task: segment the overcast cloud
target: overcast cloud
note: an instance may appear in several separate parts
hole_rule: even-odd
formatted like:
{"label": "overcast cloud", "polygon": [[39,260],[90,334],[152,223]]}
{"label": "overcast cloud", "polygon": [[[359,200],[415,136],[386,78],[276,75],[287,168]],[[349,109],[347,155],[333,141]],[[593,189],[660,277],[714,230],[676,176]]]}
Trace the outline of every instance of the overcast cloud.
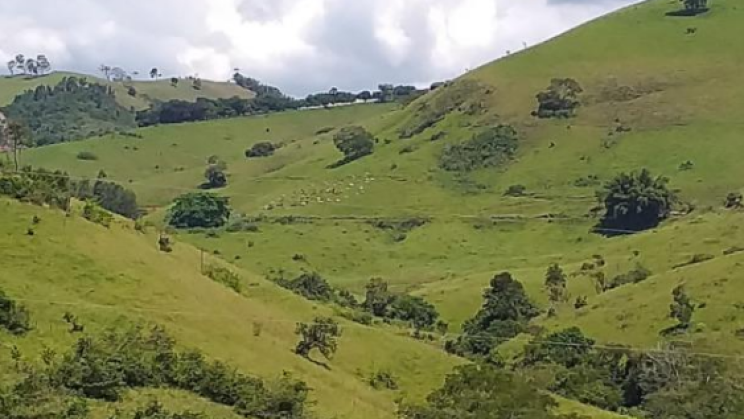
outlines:
{"label": "overcast cloud", "polygon": [[19,52],[32,57],[45,52],[55,68],[92,73],[103,63],[146,74],[154,66],[166,75],[193,75],[213,79],[228,79],[234,68],[295,95],[302,95],[332,87],[353,90],[373,87],[382,82],[423,85],[452,77],[526,45],[533,45],[595,17],[638,0],[226,0],[34,0],[0,0],[0,58],[6,62]]}

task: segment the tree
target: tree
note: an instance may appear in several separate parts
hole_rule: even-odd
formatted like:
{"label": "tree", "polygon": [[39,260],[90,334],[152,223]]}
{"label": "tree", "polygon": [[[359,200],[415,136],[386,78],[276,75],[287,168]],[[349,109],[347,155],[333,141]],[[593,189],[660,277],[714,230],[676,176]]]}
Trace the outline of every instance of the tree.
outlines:
{"label": "tree", "polygon": [[202,80],[199,78],[195,78],[193,82],[193,88],[196,90],[201,90],[202,88]]}
{"label": "tree", "polygon": [[310,300],[317,301],[330,302],[334,297],[334,290],[328,282],[317,273],[313,272],[311,273],[305,272],[293,280],[278,280],[279,285],[290,290],[299,295]]}
{"label": "tree", "polygon": [[544,338],[535,338],[526,348],[522,363],[525,366],[535,365],[539,363],[554,363],[570,368],[575,367],[586,360],[595,343],[595,341],[585,336],[581,330],[577,327],[572,327],[549,335]]}
{"label": "tree", "polygon": [[224,167],[219,164],[210,164],[205,171],[204,175],[206,179],[206,186],[211,189],[221,188],[226,186],[228,182]]}
{"label": "tree", "polygon": [[513,278],[510,273],[504,272],[494,276],[490,283],[490,287],[483,293],[484,302],[481,308],[474,317],[466,321],[463,326],[464,334],[455,341],[447,343],[446,349],[450,352],[462,355],[470,355],[487,356],[495,346],[523,332],[529,320],[539,315],[540,311],[529,299],[522,284]]}
{"label": "tree", "polygon": [[191,193],[180,196],[176,199],[174,204],[170,209],[168,215],[168,223],[172,226],[178,228],[214,228],[223,226],[227,221],[230,215],[231,211],[228,198],[219,196],[209,193]]}
{"label": "tree", "polygon": [[345,156],[344,161],[349,162],[373,153],[375,141],[373,136],[363,128],[359,126],[352,126],[350,127],[345,127],[335,134],[334,139],[334,143],[338,150],[342,152]]}
{"label": "tree", "polygon": [[103,64],[99,66],[99,71],[105,76],[106,80],[110,81],[111,79],[111,73],[112,69],[110,66]]}
{"label": "tree", "polygon": [[26,67],[26,60],[24,55],[23,54],[20,54],[16,55],[15,60],[16,68],[20,70],[21,70],[25,75],[27,70]]}
{"label": "tree", "polygon": [[151,69],[150,73],[149,73],[151,78],[157,80],[159,73],[158,68],[155,68],[155,67]]}
{"label": "tree", "polygon": [[390,307],[389,317],[398,319],[409,322],[418,331],[424,329],[428,329],[434,326],[439,318],[439,314],[434,306],[422,298],[417,296],[403,295],[395,298]]}
{"label": "tree", "polygon": [[566,301],[568,299],[567,288],[567,278],[561,267],[557,264],[553,264],[547,269],[545,280],[545,286],[549,293],[549,299],[554,304]]}
{"label": "tree", "polygon": [[380,278],[373,278],[366,286],[366,293],[365,300],[363,304],[364,309],[376,316],[381,317],[386,317],[389,305],[393,302],[394,298],[393,294],[388,289],[388,284]]}
{"label": "tree", "polygon": [[574,116],[576,109],[581,105],[578,96],[584,91],[576,80],[569,78],[556,78],[551,80],[551,83],[547,90],[537,94],[537,98],[539,105],[538,110],[532,113],[541,118],[550,118],[554,117],[563,118],[568,118]]}
{"label": "tree", "polygon": [[504,370],[485,365],[471,364],[457,367],[454,373],[447,376],[443,386],[429,395],[426,404],[417,406],[403,405],[400,410],[400,417],[404,419],[556,419],[562,417],[553,413],[558,403],[549,395],[539,390],[523,378]]}
{"label": "tree", "polygon": [[176,87],[177,87],[179,83],[179,79],[176,77],[172,77],[170,80],[171,86],[175,88]]}
{"label": "tree", "polygon": [[331,318],[321,317],[316,317],[312,324],[300,323],[297,324],[296,333],[301,339],[298,343],[295,349],[295,353],[308,359],[310,354],[313,349],[317,349],[327,360],[331,360],[337,349],[337,339],[341,336],[342,332],[336,321]]}
{"label": "tree", "polygon": [[46,55],[42,54],[39,54],[36,59],[39,73],[44,74],[46,74],[50,72],[51,68],[51,64]]}
{"label": "tree", "polygon": [[663,220],[669,217],[673,205],[676,201],[676,194],[667,188],[668,179],[664,177],[654,177],[646,168],[639,172],[621,173],[605,185],[604,190],[598,197],[603,203],[606,211],[600,223],[601,228],[618,230],[639,231],[655,227]]}
{"label": "tree", "polygon": [[369,91],[366,90],[361,92],[357,95],[357,99],[366,102],[372,99],[372,93]]}
{"label": "tree", "polygon": [[11,75],[15,75],[16,62],[15,60],[11,60],[7,62],[7,66]]}
{"label": "tree", "polygon": [[38,75],[39,73],[39,66],[36,60],[30,58],[26,60],[25,65],[25,72],[28,74],[34,75]]}
{"label": "tree", "polygon": [[672,294],[673,298],[673,302],[670,306],[670,317],[675,319],[679,322],[678,327],[684,329],[689,328],[695,308],[695,306],[689,298],[683,285],[680,285],[674,289]]}
{"label": "tree", "polygon": [[22,305],[17,304],[16,301],[10,298],[0,289],[0,326],[12,334],[17,335],[23,335],[32,329],[31,328],[30,315],[27,309]]}
{"label": "tree", "polygon": [[16,121],[8,121],[6,126],[3,130],[2,135],[5,139],[6,143],[10,149],[14,159],[14,167],[16,172],[20,169],[19,161],[19,157],[22,150],[33,145],[29,131],[26,126]]}
{"label": "tree", "polygon": [[131,78],[128,74],[123,68],[119,67],[115,67],[111,69],[110,70],[111,80],[115,81],[116,82],[122,82],[130,79]]}
{"label": "tree", "polygon": [[381,84],[378,86],[379,90],[379,98],[380,102],[387,103],[395,101],[395,96],[394,91],[395,87],[391,84]]}

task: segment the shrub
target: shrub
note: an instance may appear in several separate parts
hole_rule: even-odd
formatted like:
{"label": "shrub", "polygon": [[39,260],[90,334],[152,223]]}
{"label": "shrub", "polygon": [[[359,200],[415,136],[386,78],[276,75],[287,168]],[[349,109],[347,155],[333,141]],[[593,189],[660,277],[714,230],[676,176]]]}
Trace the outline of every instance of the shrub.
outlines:
{"label": "shrub", "polygon": [[80,151],[76,156],[77,160],[89,161],[93,161],[98,160],[98,156],[94,153],[89,151]]}
{"label": "shrub", "polygon": [[213,189],[225,187],[228,182],[227,175],[224,168],[219,164],[210,164],[205,171],[204,175],[206,182],[204,185],[205,188]]}
{"label": "shrub", "polygon": [[537,94],[538,106],[538,110],[532,113],[540,118],[569,118],[575,115],[575,111],[581,105],[578,96],[584,91],[576,80],[569,78],[554,78],[547,90]]}
{"label": "shrub", "polygon": [[506,196],[516,197],[520,197],[524,196],[526,191],[526,187],[524,185],[518,184],[517,185],[513,185],[509,186],[504,194]]}
{"label": "shrub", "polygon": [[242,290],[242,282],[240,276],[228,269],[218,265],[208,265],[204,270],[204,274],[216,282],[226,286],[239,294]]}
{"label": "shrub", "polygon": [[309,300],[315,301],[330,302],[334,300],[335,296],[334,291],[330,284],[319,274],[314,272],[310,274],[306,272],[291,280],[281,278],[276,281],[278,285],[291,291]]}
{"label": "shrub", "polygon": [[230,221],[229,225],[225,228],[227,232],[249,232],[254,233],[259,232],[260,229],[258,224],[248,219],[241,217]]}
{"label": "shrub", "polygon": [[250,149],[246,150],[245,155],[248,158],[268,157],[273,155],[278,147],[270,142],[260,142],[253,145]]}
{"label": "shrub", "polygon": [[84,207],[83,213],[83,217],[89,221],[103,226],[109,228],[113,219],[113,215],[99,206],[99,205],[91,201],[87,201]]}
{"label": "shrub", "polygon": [[369,380],[370,386],[377,390],[381,390],[385,389],[390,390],[397,390],[399,387],[396,378],[389,371],[379,370],[372,375]]}
{"label": "shrub", "polygon": [[440,167],[446,171],[465,172],[488,167],[496,167],[504,164],[512,158],[518,147],[517,133],[511,126],[500,125],[488,129],[475,135],[469,140],[463,143],[445,146],[439,160]]}
{"label": "shrub", "polygon": [[737,209],[742,208],[743,204],[744,198],[741,193],[737,192],[732,192],[727,195],[725,202],[725,208],[730,209]]}
{"label": "shrub", "polygon": [[651,276],[652,272],[640,264],[637,264],[634,269],[631,270],[626,273],[615,276],[608,284],[609,289],[617,288],[627,284],[636,284],[644,281]]}
{"label": "shrub", "polygon": [[170,253],[172,252],[172,244],[170,238],[166,235],[161,234],[158,240],[158,245],[161,252]]}
{"label": "shrub", "polygon": [[395,298],[391,305],[387,315],[391,318],[397,319],[408,322],[417,330],[430,329],[436,324],[439,314],[434,306],[422,298],[417,296],[402,295]]}
{"label": "shrub", "polygon": [[0,326],[12,334],[17,335],[24,335],[32,329],[31,324],[30,314],[25,306],[17,304],[16,301],[7,296],[1,289],[0,292]]}

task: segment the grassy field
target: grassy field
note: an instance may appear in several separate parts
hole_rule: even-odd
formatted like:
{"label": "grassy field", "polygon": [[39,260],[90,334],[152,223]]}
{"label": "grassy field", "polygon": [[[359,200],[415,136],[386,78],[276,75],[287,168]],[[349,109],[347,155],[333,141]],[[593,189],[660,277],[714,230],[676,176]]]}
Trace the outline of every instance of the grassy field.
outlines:
{"label": "grassy field", "polygon": [[[571,303],[559,308],[557,317],[537,321],[551,330],[575,324],[602,343],[617,342],[648,349],[664,339],[659,332],[675,323],[668,316],[672,288],[685,283],[698,308],[690,333],[672,338],[690,342],[701,351],[731,354],[744,349],[739,331],[744,327],[743,253],[723,252],[744,245],[743,212],[721,209],[726,193],[743,190],[744,75],[741,71],[744,49],[733,47],[730,41],[743,33],[744,10],[733,0],[717,0],[709,13],[692,18],[666,16],[679,6],[677,1],[651,0],[591,23],[547,43],[487,65],[403,108],[385,105],[367,105],[143,129],[141,139],[114,136],[36,149],[24,153],[24,162],[92,178],[100,169],[137,192],[141,202],[151,210],[148,220],[160,226],[168,204],[176,195],[193,190],[201,183],[207,156],[217,155],[228,163],[229,185],[218,192],[229,197],[235,212],[265,217],[256,233],[182,233],[177,237],[242,268],[257,281],[272,270],[316,270],[335,284],[360,294],[370,277],[384,277],[398,290],[407,290],[433,301],[455,330],[480,307],[482,290],[494,273],[509,269],[540,305],[548,307],[543,278],[549,264],[559,262],[570,275]],[[590,231],[597,220],[588,214],[596,204],[595,193],[600,184],[620,172],[645,168],[670,178],[681,199],[695,208],[692,214],[667,221],[655,231],[607,239]],[[481,170],[458,177],[436,166],[443,148],[495,123],[511,123],[521,134],[516,158],[508,167]],[[547,87],[553,77],[573,77],[585,88],[577,117],[569,120],[538,120],[530,115],[536,107],[535,94]],[[342,157],[332,143],[333,132],[318,134],[323,128],[337,128],[350,124],[364,125],[379,139],[373,155],[335,169],[327,168]],[[434,126],[408,139],[400,139],[399,131],[467,83],[478,84],[461,108],[475,105],[477,112],[452,111]],[[642,263],[654,273],[647,281],[597,295],[593,282],[579,268],[596,254],[608,262],[603,270],[609,279]],[[289,316],[307,312],[304,304],[276,291],[264,291],[262,303]],[[282,142],[286,145],[269,159],[245,159],[243,151],[258,141]],[[425,225],[405,232],[379,229],[371,223],[376,219],[405,220],[425,217]],[[389,412],[389,399],[373,392],[368,402],[369,412]],[[339,358],[340,369],[352,376],[357,360],[350,354]],[[504,197],[504,190],[515,184],[526,186],[526,197]],[[311,374],[319,383],[318,395],[336,403],[327,382]],[[704,263],[681,267],[696,255],[715,256]],[[76,160],[79,151],[91,151],[100,158],[96,161]],[[572,303],[577,296],[588,296],[588,306],[576,311]],[[577,180],[591,176],[599,180],[591,186],[577,186]],[[415,376],[410,378],[411,394],[423,394]],[[435,373],[421,381],[428,388],[442,376]],[[199,343],[205,337],[194,332],[187,340]],[[219,342],[213,352],[231,351]],[[163,298],[169,298],[170,287],[162,288]],[[286,215],[306,217],[287,222]],[[386,342],[385,350],[398,351]]]}
{"label": "grassy field", "polygon": [[[451,367],[461,362],[437,349],[404,336],[402,330],[372,328],[342,321],[344,335],[339,343],[339,350],[328,371],[293,354],[295,322],[309,320],[318,315],[333,315],[328,308],[309,303],[248,272],[240,272],[246,289],[242,296],[200,275],[200,256],[196,248],[177,242],[172,254],[161,253],[156,249],[157,236],[135,232],[131,223],[121,222],[107,229],[75,216],[68,218],[63,213],[2,200],[0,206],[3,222],[0,228],[0,244],[4,259],[0,280],[3,290],[30,307],[35,328],[29,336],[22,338],[1,337],[4,344],[18,346],[27,357],[38,357],[42,348],[64,349],[74,341],[61,317],[68,310],[80,317],[88,332],[95,332],[125,320],[154,322],[164,325],[183,347],[202,349],[210,357],[223,360],[243,371],[267,377],[276,377],[286,370],[307,381],[313,389],[312,396],[318,403],[317,410],[327,418],[336,414],[357,418],[392,418],[395,409],[393,399],[400,396],[418,399],[437,386]],[[377,369],[389,369],[399,378],[401,392],[381,392],[372,389],[364,380]],[[25,235],[35,214],[41,219],[33,237]],[[9,372],[10,357],[4,354],[1,371]],[[261,327],[260,337],[255,336],[256,327]],[[209,257],[206,263],[216,263]]]}
{"label": "grassy field", "polygon": [[[253,97],[253,93],[234,84],[226,82],[219,82],[203,80],[201,90],[195,90],[189,80],[182,80],[176,87],[172,86],[170,80],[118,82],[108,82],[95,76],[64,72],[55,72],[45,76],[30,78],[24,76],[0,77],[0,106],[5,106],[11,103],[16,95],[24,91],[33,89],[40,85],[54,86],[64,77],[83,77],[98,83],[111,85],[114,89],[119,103],[127,108],[133,107],[138,110],[148,108],[153,101],[183,100],[192,102],[201,97],[214,99],[221,98],[228,98],[236,96],[247,99]],[[134,97],[128,94],[129,86],[136,88],[137,93]]]}

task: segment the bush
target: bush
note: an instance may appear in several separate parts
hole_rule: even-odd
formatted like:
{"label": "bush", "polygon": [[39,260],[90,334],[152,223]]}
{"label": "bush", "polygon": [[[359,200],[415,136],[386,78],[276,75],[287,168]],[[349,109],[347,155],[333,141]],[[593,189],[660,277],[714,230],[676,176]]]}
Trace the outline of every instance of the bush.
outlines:
{"label": "bush", "polygon": [[469,140],[463,143],[445,146],[439,161],[440,167],[446,171],[465,172],[488,167],[496,167],[504,164],[512,158],[518,147],[517,133],[511,126],[500,125],[488,129],[475,135]]}
{"label": "bush", "polygon": [[226,186],[228,182],[227,175],[223,166],[219,164],[210,164],[205,171],[204,176],[207,182],[204,184],[204,188],[213,189],[221,188]]}
{"label": "bush", "polygon": [[397,390],[399,387],[396,378],[388,371],[381,370],[376,372],[370,377],[369,382],[370,386],[377,390],[381,390],[385,389],[390,390]]}
{"label": "bush", "polygon": [[532,113],[540,118],[569,118],[575,115],[575,111],[581,105],[578,96],[584,91],[576,80],[569,78],[557,78],[551,80],[551,84],[546,91],[541,92],[536,96],[538,101],[538,110]]}
{"label": "bush", "polygon": [[520,197],[524,196],[526,191],[526,187],[523,185],[518,184],[516,185],[512,185],[508,187],[508,188],[504,194],[506,196],[516,197]]}
{"label": "bush", "polygon": [[231,233],[238,232],[249,232],[254,233],[259,232],[260,229],[258,224],[248,219],[241,217],[230,221],[229,225],[226,227],[226,231]]}
{"label": "bush", "polygon": [[741,193],[737,192],[732,192],[727,195],[725,202],[725,208],[730,209],[737,209],[742,208],[743,204],[744,198]]}
{"label": "bush", "polygon": [[627,284],[636,284],[644,281],[651,276],[652,272],[640,264],[637,264],[635,268],[626,273],[615,276],[610,282],[608,286],[610,290],[611,289],[617,288]]}
{"label": "bush", "polygon": [[270,142],[260,142],[253,145],[250,149],[246,150],[245,155],[248,158],[268,157],[273,155],[277,148],[279,148]]}
{"label": "bush", "polygon": [[1,289],[0,292],[0,326],[12,334],[17,335],[24,335],[32,329],[31,325],[30,314],[25,306],[17,304],[16,301],[7,296]]}
{"label": "bush", "polygon": [[239,294],[242,290],[242,282],[240,276],[228,269],[218,265],[208,265],[204,270],[204,274],[216,282],[226,286]]}
{"label": "bush", "polygon": [[317,273],[308,273],[306,272],[291,280],[281,278],[277,280],[277,284],[309,300],[315,301],[330,302],[335,299],[335,295],[333,287],[321,276]]}
{"label": "bush", "polygon": [[113,220],[113,215],[99,206],[99,205],[91,201],[87,201],[84,207],[83,213],[83,217],[89,221],[103,226],[109,228]]}
{"label": "bush", "polygon": [[77,160],[89,161],[93,161],[98,160],[98,156],[94,153],[89,151],[80,151],[76,156]]}
{"label": "bush", "polygon": [[417,296],[402,295],[395,298],[390,307],[388,317],[408,322],[417,330],[430,329],[436,324],[439,314],[434,306],[422,298]]}
{"label": "bush", "polygon": [[215,228],[222,227],[227,221],[231,211],[228,198],[219,196],[209,193],[191,193],[180,196],[176,199],[174,204],[169,210],[167,219],[169,225],[178,228]]}

